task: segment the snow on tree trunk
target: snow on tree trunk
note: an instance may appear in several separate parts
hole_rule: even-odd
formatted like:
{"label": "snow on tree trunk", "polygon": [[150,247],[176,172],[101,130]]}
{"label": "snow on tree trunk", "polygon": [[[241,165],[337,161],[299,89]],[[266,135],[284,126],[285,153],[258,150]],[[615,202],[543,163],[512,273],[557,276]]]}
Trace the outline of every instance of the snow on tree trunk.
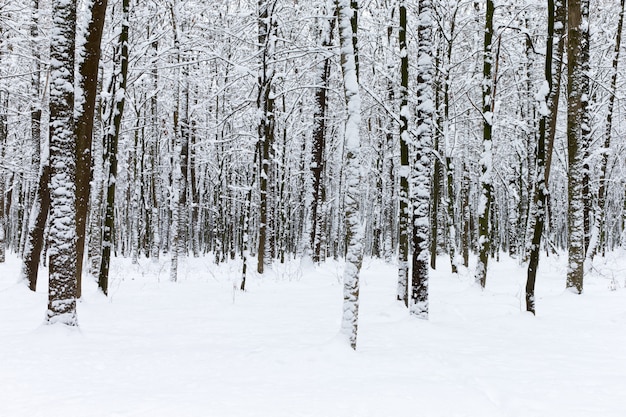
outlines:
{"label": "snow on tree trunk", "polygon": [[413,234],[413,251],[410,314],[427,320],[429,309],[428,295],[429,273],[428,250],[430,197],[429,190],[429,182],[431,169],[432,133],[432,121],[434,109],[432,85],[433,63],[433,48],[432,37],[433,33],[432,6],[430,0],[420,0],[418,8],[418,54],[416,66],[417,74],[417,117],[416,124],[417,136],[415,140],[411,191]]}
{"label": "snow on tree trunk", "polygon": [[355,12],[351,5],[351,0],[337,0],[338,21],[345,99],[348,112],[344,135],[345,153],[345,176],[346,180],[345,197],[345,215],[347,239],[346,263],[344,275],[342,332],[347,336],[351,347],[356,350],[357,338],[359,295],[359,276],[363,255],[363,238],[359,212],[360,191],[359,187],[360,179],[360,168],[359,161],[361,144],[359,133],[361,114],[361,103],[357,75],[351,18]]}
{"label": "snow on tree trunk", "polygon": [[105,136],[105,142],[107,147],[105,151],[105,160],[108,160],[107,194],[103,235],[101,263],[98,280],[99,286],[106,296],[108,292],[109,270],[111,253],[115,238],[115,196],[117,181],[118,145],[121,129],[121,123],[124,111],[128,69],[129,49],[128,45],[129,23],[129,8],[130,0],[123,0],[122,19],[122,24],[114,56],[114,67],[109,87],[110,99],[107,115],[107,128]]}
{"label": "snow on tree trunk", "polygon": [[409,220],[410,216],[409,185],[409,150],[408,145],[410,140],[408,126],[410,111],[408,105],[408,85],[409,81],[408,52],[406,39],[407,21],[406,0],[401,0],[399,6],[399,16],[400,22],[398,34],[401,60],[400,67],[401,82],[400,87],[400,166],[399,175],[400,179],[399,198],[399,217],[398,221],[399,237],[398,268],[397,301],[403,301],[408,308],[408,280],[409,266],[408,262],[409,250]]}
{"label": "snow on tree trunk", "polygon": [[76,221],[75,215],[76,139],[74,125],[74,65],[76,14],[76,0],[68,0],[61,2],[52,2],[52,21],[50,53],[50,195],[51,200],[49,237],[50,245],[48,250],[49,260],[49,282],[47,323],[60,323],[70,326],[77,326],[76,305]]}
{"label": "snow on tree trunk", "polygon": [[494,7],[494,0],[487,0],[484,35],[482,98],[483,134],[482,149],[480,161],[481,170],[480,183],[480,191],[478,205],[478,258],[475,275],[475,280],[483,288],[485,287],[489,253],[491,248],[491,236],[489,216],[492,203],[492,127],[493,121],[492,72],[493,57],[492,50]]}
{"label": "snow on tree trunk", "polygon": [[582,78],[586,75],[581,72],[581,49],[586,23],[582,19],[581,0],[569,0],[567,4],[568,10],[568,43],[567,47],[568,63],[568,83],[567,87],[568,95],[567,130],[568,160],[568,260],[566,287],[580,294],[583,289],[584,243],[584,214],[582,188],[583,161],[582,136],[582,112],[583,88]]}
{"label": "snow on tree trunk", "polygon": [[271,245],[268,210],[268,200],[269,196],[271,155],[275,140],[274,136],[275,126],[273,81],[274,75],[274,56],[276,41],[276,19],[274,15],[276,1],[264,0],[258,0],[258,39],[261,59],[258,78],[258,87],[257,106],[260,118],[258,127],[259,149],[261,157],[259,161],[260,167],[259,189],[260,193],[259,212],[259,226],[257,260],[257,273],[263,274],[265,266],[269,264],[269,259],[271,255]]}
{"label": "snow on tree trunk", "polygon": [[[36,290],[37,277],[40,257],[43,241],[44,230],[49,208],[49,194],[48,190],[49,174],[48,151],[45,149],[45,157],[42,158],[42,146],[47,146],[48,140],[41,144],[42,132],[41,120],[42,116],[42,107],[39,96],[41,91],[40,80],[41,61],[39,34],[39,0],[34,0],[32,4],[31,19],[31,45],[33,60],[33,73],[31,77],[31,138],[33,149],[33,167],[38,170],[38,184],[33,193],[31,208],[29,212],[28,226],[26,232],[23,256],[24,261],[22,266],[21,277],[27,283],[32,291]],[[41,160],[46,161],[43,165]]]}
{"label": "snow on tree trunk", "polygon": [[[0,263],[5,262],[6,242],[5,191],[6,185],[5,172],[3,168],[0,168]],[[5,148],[7,144],[8,132],[8,120],[6,110],[8,107],[8,93],[4,91],[0,91],[0,106],[2,109],[0,115],[0,163],[4,164],[5,160]]]}
{"label": "snow on tree trunk", "polygon": [[[309,207],[310,224],[309,229],[309,247],[312,259],[316,263],[320,261],[321,243],[321,227],[323,220],[322,214],[323,194],[322,174],[324,170],[325,159],[324,154],[326,142],[327,96],[332,58],[331,54],[327,54],[318,67],[320,87],[315,90],[315,100],[316,106],[313,117],[314,121],[313,134],[312,155],[310,168],[312,181],[311,182],[312,194],[310,198]],[[332,47],[335,22],[334,17],[322,16],[320,20],[320,36],[324,50]]]}
{"label": "snow on tree trunk", "polygon": [[533,225],[531,240],[525,296],[526,302],[526,310],[534,314],[536,310],[534,291],[539,260],[540,249],[546,214],[546,206],[548,195],[548,180],[546,172],[546,140],[551,130],[551,113],[557,111],[558,102],[554,101],[555,80],[552,67],[553,67],[554,39],[556,17],[554,0],[548,0],[548,21],[545,64],[544,65],[544,81],[537,96],[540,117],[538,142],[536,146],[536,170],[535,187],[529,222]]}

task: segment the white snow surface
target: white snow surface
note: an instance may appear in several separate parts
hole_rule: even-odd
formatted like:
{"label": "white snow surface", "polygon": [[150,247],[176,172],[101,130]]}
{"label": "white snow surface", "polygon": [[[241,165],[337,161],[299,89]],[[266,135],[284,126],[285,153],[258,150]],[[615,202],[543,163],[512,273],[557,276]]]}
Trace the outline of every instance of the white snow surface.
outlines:
{"label": "white snow surface", "polygon": [[500,262],[491,261],[484,292],[475,286],[470,269],[452,276],[447,257],[438,258],[438,268],[430,274],[430,321],[412,318],[395,297],[397,271],[393,265],[365,258],[361,275],[361,295],[357,352],[351,350],[340,333],[343,264],[332,261],[316,266],[295,261],[275,266],[264,277],[250,276],[245,294],[234,290],[241,266],[236,262],[217,266],[208,258],[181,258],[178,283],[169,282],[168,258],[155,262],[141,258],[137,266],[124,259],[112,259],[110,296],[105,298],[88,278],[78,307],[79,330],[44,324],[48,289],[43,281],[35,294],[18,280],[20,261],[10,253],[0,269],[0,416],[152,417],[309,416],[482,416],[623,416],[626,409],[626,255],[617,252],[596,261],[581,296],[564,291],[567,255],[542,258],[537,281],[537,317],[522,311],[526,269],[504,255]]}

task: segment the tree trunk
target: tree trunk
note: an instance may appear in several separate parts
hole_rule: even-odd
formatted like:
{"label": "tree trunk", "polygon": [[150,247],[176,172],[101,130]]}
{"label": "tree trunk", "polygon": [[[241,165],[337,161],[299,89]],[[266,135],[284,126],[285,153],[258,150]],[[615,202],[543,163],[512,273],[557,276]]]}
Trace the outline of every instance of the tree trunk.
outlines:
{"label": "tree trunk", "polygon": [[107,124],[107,132],[105,136],[106,149],[105,158],[108,162],[107,192],[105,218],[102,247],[101,265],[98,280],[99,287],[106,296],[108,294],[109,272],[111,250],[114,244],[115,230],[115,199],[118,157],[118,145],[125,102],[125,94],[127,81],[129,50],[128,44],[129,22],[129,10],[130,0],[122,0],[122,25],[114,57],[114,69],[109,89],[111,100],[108,111]]}
{"label": "tree trunk", "polygon": [[546,137],[550,128],[551,112],[558,111],[558,102],[553,101],[555,80],[552,69],[553,61],[555,26],[555,7],[554,0],[548,0],[548,21],[546,51],[544,70],[544,81],[540,91],[541,100],[539,104],[539,112],[541,116],[539,123],[539,135],[536,150],[536,161],[537,165],[532,210],[530,214],[534,225],[532,233],[526,288],[526,310],[534,314],[536,310],[535,296],[534,292],[543,230],[545,222],[546,210],[546,201],[548,194],[548,182],[546,166]]}
{"label": "tree trunk", "polygon": [[408,280],[409,266],[408,262],[409,250],[409,220],[410,216],[409,183],[409,150],[408,146],[409,140],[408,119],[410,112],[408,104],[408,86],[409,80],[408,51],[406,39],[407,19],[406,0],[401,0],[399,4],[399,15],[400,23],[398,36],[400,51],[400,75],[401,79],[400,90],[400,164],[399,175],[400,179],[399,198],[399,216],[398,223],[399,237],[398,270],[397,300],[402,301],[408,308]]}
{"label": "tree trunk", "polygon": [[494,14],[494,0],[487,0],[484,36],[483,69],[482,96],[483,136],[482,146],[480,188],[478,214],[478,249],[479,253],[475,276],[475,280],[483,289],[486,284],[486,276],[492,236],[490,230],[490,209],[492,202],[492,140],[493,108],[492,86],[493,82],[492,69],[493,56],[492,51],[493,22]]}
{"label": "tree trunk", "polygon": [[[329,84],[330,71],[332,63],[332,56],[329,55],[324,58],[323,62],[318,69],[320,72],[320,87],[316,89],[315,94],[316,107],[314,114],[314,124],[312,136],[313,141],[312,150],[311,172],[312,176],[312,193],[310,209],[310,245],[312,260],[316,263],[320,261],[321,241],[321,224],[323,220],[321,206],[323,204],[322,195],[322,190],[323,185],[321,180],[325,165],[324,152],[326,145],[327,92]],[[324,50],[331,48],[333,43],[333,37],[335,22],[335,17],[329,18],[322,17],[321,22],[322,28],[321,32],[322,46]]]}
{"label": "tree trunk", "polygon": [[432,98],[433,56],[433,44],[432,40],[433,28],[432,4],[430,0],[420,0],[418,8],[419,15],[418,20],[417,96],[417,134],[413,167],[412,200],[413,243],[412,284],[410,314],[423,319],[428,319],[429,309],[428,289],[429,283],[428,255],[429,215],[430,196],[428,192],[429,188],[429,173],[431,172],[432,130],[433,102]]}
{"label": "tree trunk", "polygon": [[74,125],[74,66],[76,19],[76,0],[69,0],[62,2],[52,2],[52,20],[53,24],[50,51],[50,72],[51,76],[50,101],[50,193],[51,200],[50,217],[49,279],[47,324],[60,323],[70,326],[77,326],[76,305],[76,221],[75,213],[76,201],[75,189],[76,167],[76,137]]}
{"label": "tree trunk", "polygon": [[351,24],[351,18],[357,11],[350,6],[357,0],[337,0],[338,22],[341,51],[341,58],[346,106],[348,110],[348,116],[345,127],[345,163],[346,185],[345,214],[347,241],[346,264],[344,274],[342,333],[346,335],[352,348],[356,350],[357,338],[359,298],[359,276],[363,254],[363,238],[359,215],[360,189],[359,191],[360,175],[359,159],[361,146],[359,137],[361,103],[357,76],[356,55],[353,44],[356,40],[356,35],[353,31]]}
{"label": "tree trunk", "polygon": [[258,80],[258,86],[257,107],[260,113],[260,119],[258,129],[258,134],[261,154],[259,162],[261,174],[259,180],[260,201],[259,206],[259,226],[257,262],[257,272],[262,275],[265,267],[269,262],[268,257],[271,253],[270,249],[268,223],[268,190],[272,148],[275,141],[274,137],[275,123],[273,90],[274,64],[274,54],[276,38],[275,33],[276,24],[274,15],[275,1],[270,4],[270,0],[258,0],[258,24],[259,32],[258,37],[261,59]]}
{"label": "tree trunk", "polygon": [[92,0],[92,3],[88,9],[91,13],[91,18],[85,34],[86,40],[83,50],[83,59],[79,66],[80,80],[80,88],[84,96],[76,120],[76,133],[77,137],[76,148],[77,157],[76,174],[76,217],[77,237],[76,248],[77,298],[81,298],[83,261],[86,237],[86,228],[90,198],[91,164],[91,153],[96,99],[98,87],[98,69],[101,52],[101,42],[107,6],[107,0]]}
{"label": "tree trunk", "polygon": [[568,7],[568,102],[567,127],[568,162],[568,263],[566,287],[580,294],[583,288],[584,238],[584,213],[582,189],[583,160],[584,152],[582,140],[582,124],[583,78],[581,57],[586,28],[582,20],[581,0],[568,0]]}

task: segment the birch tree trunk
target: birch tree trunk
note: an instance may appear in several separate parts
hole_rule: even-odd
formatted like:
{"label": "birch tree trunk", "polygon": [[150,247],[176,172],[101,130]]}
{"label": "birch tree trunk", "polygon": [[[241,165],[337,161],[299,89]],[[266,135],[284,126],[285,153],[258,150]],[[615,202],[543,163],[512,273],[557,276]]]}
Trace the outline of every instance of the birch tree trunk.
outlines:
{"label": "birch tree trunk", "polygon": [[413,250],[411,297],[410,313],[418,318],[427,319],[429,312],[428,290],[429,280],[428,246],[430,197],[429,192],[429,179],[432,165],[430,156],[432,152],[432,121],[434,109],[432,85],[433,71],[433,21],[431,0],[420,0],[418,7],[418,46],[417,69],[417,137],[415,141],[415,156],[413,164],[411,199],[412,200]]}
{"label": "birch tree trunk", "polygon": [[359,296],[359,277],[363,254],[363,239],[359,213],[360,191],[359,187],[360,179],[359,159],[361,146],[359,133],[361,114],[361,103],[357,76],[356,55],[353,44],[355,40],[351,22],[356,10],[351,6],[356,0],[336,0],[338,21],[343,79],[345,97],[348,114],[345,129],[345,174],[346,178],[345,215],[347,238],[346,264],[344,274],[342,333],[346,335],[352,348],[356,349],[357,339]]}
{"label": "birch tree trunk", "polygon": [[492,68],[493,59],[492,48],[494,5],[493,0],[486,0],[486,8],[484,38],[483,65],[482,98],[483,136],[480,164],[481,168],[479,201],[478,208],[478,260],[475,275],[475,280],[483,289],[486,284],[486,276],[492,237],[490,231],[490,208],[492,204],[492,136],[493,108],[492,85],[493,81]]}

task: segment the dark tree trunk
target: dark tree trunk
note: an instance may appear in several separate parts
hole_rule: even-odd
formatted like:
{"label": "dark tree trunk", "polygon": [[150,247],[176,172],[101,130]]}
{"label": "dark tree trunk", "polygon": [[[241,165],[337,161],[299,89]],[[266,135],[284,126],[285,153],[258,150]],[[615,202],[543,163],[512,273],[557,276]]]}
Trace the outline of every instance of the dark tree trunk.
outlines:
{"label": "dark tree trunk", "polygon": [[114,58],[114,69],[109,92],[112,100],[109,106],[107,122],[108,128],[105,137],[105,161],[108,160],[109,171],[107,178],[107,192],[105,216],[103,235],[101,265],[98,280],[99,287],[106,296],[108,293],[109,269],[112,248],[114,244],[115,228],[115,199],[118,158],[118,145],[125,102],[125,94],[119,94],[120,90],[125,92],[127,83],[129,49],[128,48],[128,38],[129,28],[128,24],[130,0],[123,0],[122,5],[123,21]]}
{"label": "dark tree trunk", "polygon": [[[332,62],[332,57],[327,55],[324,59],[320,69],[320,88],[316,88],[315,97],[316,106],[314,114],[314,120],[311,170],[312,176],[312,189],[313,193],[311,201],[310,214],[311,218],[310,237],[310,246],[313,262],[320,262],[321,242],[321,234],[322,212],[321,207],[323,203],[322,196],[322,174],[324,171],[325,163],[324,152],[326,144],[327,93]],[[322,48],[325,50],[332,47],[335,22],[335,17],[327,18],[328,22],[322,22]]]}
{"label": "dark tree trunk", "polygon": [[[541,242],[547,211],[549,164],[550,160],[546,154],[551,151],[551,146],[547,146],[546,139],[550,140],[550,135],[555,131],[555,127],[551,125],[552,117],[558,110],[558,90],[560,86],[560,68],[553,74],[553,64],[561,67],[560,57],[555,61],[553,56],[555,34],[563,36],[563,19],[564,15],[564,4],[560,3],[555,7],[555,0],[548,0],[548,20],[546,54],[544,69],[544,85],[548,88],[542,88],[542,100],[539,104],[541,117],[539,123],[539,135],[536,150],[536,163],[537,163],[535,192],[533,198],[533,210],[530,214],[533,219],[534,227],[533,227],[526,286],[526,309],[534,315],[536,311],[535,290],[536,277],[538,268]],[[557,56],[562,54],[562,50],[557,51]],[[560,23],[556,30],[555,23]]]}
{"label": "dark tree trunk", "polygon": [[84,57],[79,69],[81,86],[84,96],[82,107],[76,122],[76,132],[77,136],[76,149],[77,157],[76,174],[76,217],[77,237],[76,248],[77,298],[81,297],[83,263],[86,235],[86,228],[90,198],[91,164],[91,152],[93,133],[95,108],[98,85],[98,70],[101,52],[101,42],[107,6],[107,0],[94,0],[91,9],[91,18],[87,30],[84,48]]}
{"label": "dark tree trunk", "polygon": [[494,102],[492,95],[493,76],[492,71],[493,57],[492,46],[494,11],[494,0],[487,0],[484,35],[482,98],[483,136],[481,166],[480,190],[478,211],[479,215],[478,222],[478,259],[475,278],[483,289],[486,284],[486,278],[489,254],[491,249],[492,237],[490,229],[490,210],[492,202],[492,126],[494,118],[493,110]]}
{"label": "dark tree trunk", "polygon": [[408,143],[409,139],[408,120],[409,109],[408,104],[408,87],[409,79],[408,52],[406,39],[407,23],[406,1],[401,0],[399,11],[400,26],[398,34],[401,60],[400,65],[400,75],[401,79],[400,90],[400,164],[399,214],[398,227],[399,232],[398,279],[397,299],[403,302],[408,308],[408,277],[409,267],[408,263],[409,249],[410,212],[409,187],[409,152]]}

